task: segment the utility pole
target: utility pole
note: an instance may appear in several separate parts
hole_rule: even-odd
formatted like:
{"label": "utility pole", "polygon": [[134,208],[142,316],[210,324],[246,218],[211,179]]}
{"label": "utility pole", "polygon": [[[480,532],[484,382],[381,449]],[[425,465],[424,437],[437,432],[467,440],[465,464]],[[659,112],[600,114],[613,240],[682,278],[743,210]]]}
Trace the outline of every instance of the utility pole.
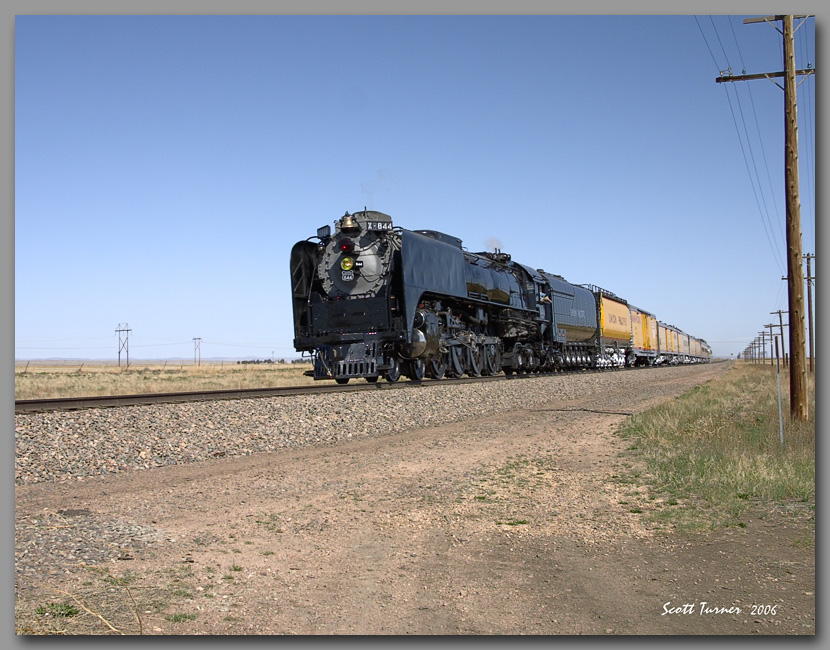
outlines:
{"label": "utility pole", "polygon": [[115,332],[119,335],[118,358],[118,366],[121,367],[121,354],[122,350],[126,350],[126,367],[129,368],[129,334],[130,330],[128,323],[119,324]]}
{"label": "utility pole", "polygon": [[776,326],[773,324],[768,324],[764,326],[769,328],[769,337],[771,360],[771,365],[775,365],[775,357],[773,356],[774,348],[776,344],[774,338],[772,328]]}
{"label": "utility pole", "polygon": [[200,366],[200,352],[201,338],[193,338],[194,344],[194,365]]}
{"label": "utility pole", "polygon": [[761,358],[761,365],[765,365],[766,359],[766,331],[762,330],[759,334],[761,338],[760,344]]}
{"label": "utility pole", "polygon": [[810,373],[814,373],[813,361],[814,357],[813,350],[813,320],[812,297],[812,284],[815,279],[812,275],[811,270],[811,260],[815,258],[815,254],[808,254],[804,256],[807,262],[807,306],[809,353],[809,369]]}
{"label": "utility pole", "polygon": [[[775,341],[776,372],[777,386],[778,407],[779,419],[779,429],[780,442],[783,447],[784,441],[784,435],[781,392],[780,371],[780,365],[778,361],[778,339],[776,336]],[[782,342],[783,340],[783,330],[781,334]]]}
{"label": "utility pole", "polygon": [[779,325],[781,333],[781,355],[783,359],[785,369],[788,365],[786,351],[784,345],[784,340],[783,329],[785,324],[783,324],[782,315],[784,313],[789,313],[782,310],[778,310],[774,312],[770,312],[771,315],[778,314],[779,318]]}
{"label": "utility pole", "polygon": [[[816,69],[796,70],[793,37],[793,15],[777,15],[759,18],[745,19],[743,24],[782,22],[782,31],[775,27],[783,35],[784,71],[759,75],[725,76],[716,78],[716,82],[749,80],[754,79],[784,77],[785,167],[787,242],[788,299],[791,324],[789,329],[791,362],[790,377],[790,417],[800,421],[807,421],[807,390],[805,358],[804,308],[799,186],[796,96],[796,76],[814,74]],[[802,16],[798,19],[805,19],[810,16]]]}

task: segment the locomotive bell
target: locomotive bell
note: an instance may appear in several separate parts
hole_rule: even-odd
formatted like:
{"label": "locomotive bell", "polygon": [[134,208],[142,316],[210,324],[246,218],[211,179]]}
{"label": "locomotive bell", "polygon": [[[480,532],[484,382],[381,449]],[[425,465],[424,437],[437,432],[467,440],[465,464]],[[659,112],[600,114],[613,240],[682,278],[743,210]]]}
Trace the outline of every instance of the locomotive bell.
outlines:
{"label": "locomotive bell", "polygon": [[340,225],[341,231],[347,232],[350,231],[360,231],[360,226],[347,211],[346,214],[341,218]]}

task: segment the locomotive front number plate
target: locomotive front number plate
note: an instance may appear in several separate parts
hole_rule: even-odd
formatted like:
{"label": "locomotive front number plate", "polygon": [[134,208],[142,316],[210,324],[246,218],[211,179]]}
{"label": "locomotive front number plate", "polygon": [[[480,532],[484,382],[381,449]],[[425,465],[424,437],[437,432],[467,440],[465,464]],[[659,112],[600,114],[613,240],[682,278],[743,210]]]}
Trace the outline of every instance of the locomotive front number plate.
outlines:
{"label": "locomotive front number plate", "polygon": [[391,221],[387,222],[370,221],[366,223],[366,230],[371,231],[389,231],[393,230],[393,224]]}
{"label": "locomotive front number plate", "polygon": [[350,281],[354,280],[354,272],[352,271],[342,271],[341,279],[344,281]]}

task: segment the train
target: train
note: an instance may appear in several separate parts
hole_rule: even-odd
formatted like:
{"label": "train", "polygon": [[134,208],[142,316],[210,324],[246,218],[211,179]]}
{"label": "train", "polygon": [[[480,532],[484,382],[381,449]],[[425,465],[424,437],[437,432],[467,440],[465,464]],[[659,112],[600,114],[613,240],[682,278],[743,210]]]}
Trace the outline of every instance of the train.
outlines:
{"label": "train", "polygon": [[394,224],[390,215],[365,209],[352,214],[348,212],[307,239],[296,243],[291,249],[290,266],[295,350],[309,357],[314,367],[306,373],[316,380],[332,380],[343,385],[354,379],[395,382],[404,377],[414,380],[551,372],[595,368],[616,368],[710,362],[712,350],[706,341],[688,334],[601,287],[568,283],[562,276],[513,261],[510,254],[500,251],[471,253],[462,246],[462,239],[433,230],[408,230]]}

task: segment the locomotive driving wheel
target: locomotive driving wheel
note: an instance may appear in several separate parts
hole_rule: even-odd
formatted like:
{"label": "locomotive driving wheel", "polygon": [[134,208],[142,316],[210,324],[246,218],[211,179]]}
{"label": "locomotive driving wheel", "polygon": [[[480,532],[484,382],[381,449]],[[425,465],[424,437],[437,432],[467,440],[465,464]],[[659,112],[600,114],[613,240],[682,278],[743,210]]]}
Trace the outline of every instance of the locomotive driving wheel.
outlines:
{"label": "locomotive driving wheel", "polygon": [[449,347],[448,357],[448,361],[446,373],[448,377],[457,378],[461,377],[464,373],[463,355],[461,347],[457,345]]}
{"label": "locomotive driving wheel", "polygon": [[425,361],[419,358],[411,360],[407,363],[407,374],[408,378],[414,381],[420,381],[423,379],[425,372]]}
{"label": "locomotive driving wheel", "polygon": [[480,347],[474,344],[473,346],[465,349],[464,357],[466,369],[466,374],[471,377],[478,377],[481,375],[482,359],[482,351]]}
{"label": "locomotive driving wheel", "polygon": [[393,356],[390,360],[391,364],[390,368],[384,373],[384,377],[388,383],[394,383],[399,380],[401,375],[401,371],[400,364],[397,358]]}
{"label": "locomotive driving wheel", "polygon": [[482,374],[490,376],[498,374],[501,370],[501,357],[498,345],[490,343],[492,344],[485,344],[482,349]]}
{"label": "locomotive driving wheel", "polygon": [[443,356],[439,356],[430,360],[426,364],[426,372],[427,376],[433,379],[440,379],[444,376],[447,366],[446,362]]}

